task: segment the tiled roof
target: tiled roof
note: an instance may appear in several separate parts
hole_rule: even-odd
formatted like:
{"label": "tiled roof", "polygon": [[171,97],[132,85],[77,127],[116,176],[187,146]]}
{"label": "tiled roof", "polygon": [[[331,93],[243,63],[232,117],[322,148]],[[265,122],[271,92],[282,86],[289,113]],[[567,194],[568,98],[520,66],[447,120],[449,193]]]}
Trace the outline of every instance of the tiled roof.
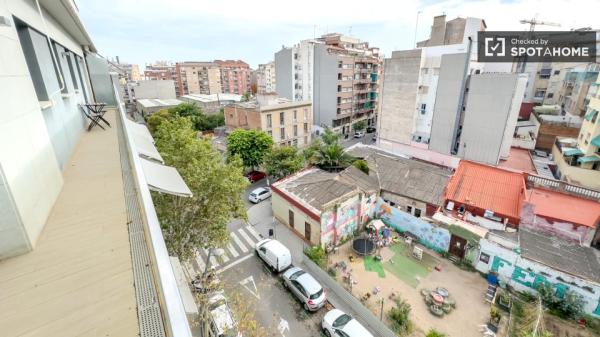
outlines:
{"label": "tiled roof", "polygon": [[545,190],[547,189],[533,188],[530,193],[528,202],[535,206],[534,211],[536,215],[554,219],[552,220],[566,221],[570,223],[582,225],[595,228],[600,220],[600,203],[596,201],[585,199],[575,196],[555,191]]}
{"label": "tiled roof", "polygon": [[457,203],[462,203],[498,213],[504,216],[519,218],[522,204],[525,197],[525,182],[522,174],[486,165],[463,160],[450,180],[446,192],[445,196],[447,200],[451,200]]}

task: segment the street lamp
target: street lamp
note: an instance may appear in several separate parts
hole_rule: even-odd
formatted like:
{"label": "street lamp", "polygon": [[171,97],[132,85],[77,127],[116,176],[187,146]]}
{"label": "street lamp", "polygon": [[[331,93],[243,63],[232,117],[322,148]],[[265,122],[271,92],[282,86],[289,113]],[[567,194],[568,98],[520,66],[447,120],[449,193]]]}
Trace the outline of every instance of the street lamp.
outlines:
{"label": "street lamp", "polygon": [[211,261],[211,257],[213,256],[218,257],[224,254],[225,253],[224,249],[220,248],[210,248],[208,251],[208,255],[204,272],[205,276],[206,275],[210,268]]}

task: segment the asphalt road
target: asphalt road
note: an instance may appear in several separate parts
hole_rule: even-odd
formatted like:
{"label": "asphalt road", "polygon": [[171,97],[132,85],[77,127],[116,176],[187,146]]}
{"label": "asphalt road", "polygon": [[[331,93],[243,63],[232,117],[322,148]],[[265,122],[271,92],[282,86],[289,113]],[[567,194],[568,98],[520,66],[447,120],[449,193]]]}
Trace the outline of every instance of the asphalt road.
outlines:
{"label": "asphalt road", "polygon": [[371,145],[369,144],[373,144],[376,142],[371,138],[376,134],[374,133],[366,133],[364,137],[360,138],[353,138],[349,136],[351,138],[341,140],[341,143],[344,148],[347,148],[355,144],[360,143],[366,144]]}

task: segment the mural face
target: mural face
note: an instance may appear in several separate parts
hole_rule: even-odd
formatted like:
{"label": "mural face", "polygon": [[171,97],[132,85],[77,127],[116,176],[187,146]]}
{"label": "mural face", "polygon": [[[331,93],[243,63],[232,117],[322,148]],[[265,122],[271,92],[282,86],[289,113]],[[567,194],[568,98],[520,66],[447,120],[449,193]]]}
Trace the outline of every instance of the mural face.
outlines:
{"label": "mural face", "polygon": [[449,248],[451,234],[447,229],[435,226],[427,222],[421,220],[408,213],[399,210],[390,206],[380,198],[377,200],[375,216],[381,218],[385,223],[401,233],[408,232],[416,236],[422,244],[429,248],[434,250],[447,252]]}

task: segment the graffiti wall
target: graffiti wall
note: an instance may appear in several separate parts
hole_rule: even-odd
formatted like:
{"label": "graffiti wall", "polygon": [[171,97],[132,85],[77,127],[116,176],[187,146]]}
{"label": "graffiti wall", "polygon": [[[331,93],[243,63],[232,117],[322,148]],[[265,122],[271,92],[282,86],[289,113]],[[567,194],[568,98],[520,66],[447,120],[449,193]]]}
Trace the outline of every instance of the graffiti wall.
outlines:
{"label": "graffiti wall", "polygon": [[350,198],[323,211],[321,215],[321,245],[327,245],[331,243],[336,244],[354,233],[373,216],[375,209],[376,199],[375,195],[367,196],[362,194],[358,194]]}
{"label": "graffiti wall", "polygon": [[562,297],[568,289],[581,295],[585,301],[584,312],[600,317],[600,284],[594,283],[562,272],[551,268],[545,265],[523,258],[515,252],[497,245],[485,239],[480,239],[480,252],[478,260],[475,265],[476,269],[484,273],[492,271],[498,273],[500,280],[510,285],[520,291],[526,291],[531,293],[535,293],[538,286],[543,283],[550,285],[555,289],[557,297]]}
{"label": "graffiti wall", "polygon": [[380,198],[376,201],[376,208],[375,217],[381,218],[385,223],[399,232],[408,232],[417,237],[420,243],[429,248],[434,250],[447,252],[449,248],[451,234],[447,229],[436,226],[422,220],[407,213],[390,206]]}

